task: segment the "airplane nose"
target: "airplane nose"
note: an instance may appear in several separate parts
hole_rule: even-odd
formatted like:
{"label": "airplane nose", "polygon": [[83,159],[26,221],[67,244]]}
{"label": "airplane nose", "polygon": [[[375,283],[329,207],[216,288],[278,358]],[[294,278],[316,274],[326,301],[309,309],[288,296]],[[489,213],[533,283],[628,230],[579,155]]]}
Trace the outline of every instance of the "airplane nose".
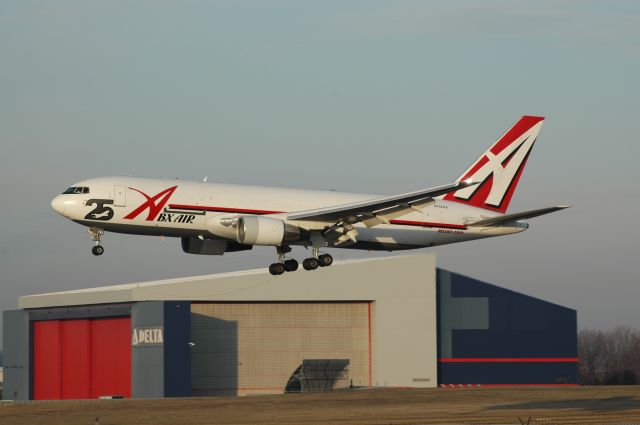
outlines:
{"label": "airplane nose", "polygon": [[51,202],[51,207],[58,213],[64,216],[65,210],[65,204],[64,200],[62,196],[56,196]]}

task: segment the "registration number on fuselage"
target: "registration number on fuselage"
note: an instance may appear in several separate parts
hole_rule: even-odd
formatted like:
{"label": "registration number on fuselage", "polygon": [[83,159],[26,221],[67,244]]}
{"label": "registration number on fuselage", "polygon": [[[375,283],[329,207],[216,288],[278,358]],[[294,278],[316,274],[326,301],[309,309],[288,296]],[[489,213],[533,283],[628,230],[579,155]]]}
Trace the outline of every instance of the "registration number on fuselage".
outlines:
{"label": "registration number on fuselage", "polygon": [[445,229],[438,229],[438,232],[441,233],[458,234],[463,234],[465,233],[461,230]]}

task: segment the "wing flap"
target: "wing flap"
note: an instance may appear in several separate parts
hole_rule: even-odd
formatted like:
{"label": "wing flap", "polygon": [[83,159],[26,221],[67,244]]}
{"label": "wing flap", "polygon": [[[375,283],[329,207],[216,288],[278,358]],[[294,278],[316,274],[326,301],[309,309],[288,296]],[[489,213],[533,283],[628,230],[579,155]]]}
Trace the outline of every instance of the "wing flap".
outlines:
{"label": "wing flap", "polygon": [[422,212],[422,208],[423,208],[436,202],[433,198],[428,198],[416,201],[409,204],[405,204],[399,205],[374,212],[372,217],[363,219],[362,222],[368,227],[372,227],[381,224],[389,224],[391,220],[405,215],[414,211]]}
{"label": "wing flap", "polygon": [[570,206],[554,206],[556,207],[551,207],[526,211],[517,213],[502,215],[481,220],[466,225],[470,227],[484,227],[497,226],[505,223],[532,218],[568,208]]}
{"label": "wing flap", "polygon": [[419,208],[432,202],[434,197],[440,196],[450,192],[456,191],[478,183],[467,181],[461,181],[446,185],[403,194],[379,198],[353,203],[312,210],[296,212],[289,214],[286,218],[289,220],[300,220],[334,222],[342,221],[347,218],[354,218],[353,222],[363,221],[378,216],[395,215],[402,211],[406,214],[409,210]]}

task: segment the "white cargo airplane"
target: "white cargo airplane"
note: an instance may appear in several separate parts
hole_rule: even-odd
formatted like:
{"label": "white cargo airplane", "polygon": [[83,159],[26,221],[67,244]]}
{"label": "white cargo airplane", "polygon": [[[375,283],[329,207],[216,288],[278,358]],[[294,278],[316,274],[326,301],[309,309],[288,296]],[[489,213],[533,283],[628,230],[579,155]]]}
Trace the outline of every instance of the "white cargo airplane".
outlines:
{"label": "white cargo airplane", "polygon": [[567,206],[551,207],[510,214],[505,214],[544,119],[525,115],[455,181],[447,185],[391,196],[381,196],[347,193],[210,183],[189,181],[127,177],[101,177],[78,182],[53,199],[51,204],[54,210],[70,220],[88,227],[88,232],[95,244],[92,251],[95,256],[105,252],[99,241],[105,231],[131,234],[181,237],[184,252],[195,254],[221,255],[227,252],[250,250],[255,245],[276,246],[279,260],[268,267],[271,274],[277,275],[298,269],[297,260],[285,258],[292,245],[312,247],[312,256],[303,260],[303,268],[310,270],[331,265],[334,259],[328,254],[319,254],[324,247],[376,250],[414,249],[521,232],[529,226],[519,221],[559,210]]}

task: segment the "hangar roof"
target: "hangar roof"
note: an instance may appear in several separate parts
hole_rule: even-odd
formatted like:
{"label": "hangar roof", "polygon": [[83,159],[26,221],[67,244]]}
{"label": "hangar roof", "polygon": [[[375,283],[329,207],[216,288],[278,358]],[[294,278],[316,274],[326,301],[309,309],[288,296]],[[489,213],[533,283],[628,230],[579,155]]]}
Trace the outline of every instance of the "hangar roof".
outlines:
{"label": "hangar roof", "polygon": [[[264,269],[260,269],[115,285],[34,295],[19,297],[19,307],[24,309],[96,304],[168,300],[203,301],[374,301],[380,297],[411,298],[431,297],[435,287],[435,254],[418,254],[339,262],[328,268],[321,268],[311,272],[303,270],[278,276],[272,276]],[[416,275],[425,277],[416,282]]]}

